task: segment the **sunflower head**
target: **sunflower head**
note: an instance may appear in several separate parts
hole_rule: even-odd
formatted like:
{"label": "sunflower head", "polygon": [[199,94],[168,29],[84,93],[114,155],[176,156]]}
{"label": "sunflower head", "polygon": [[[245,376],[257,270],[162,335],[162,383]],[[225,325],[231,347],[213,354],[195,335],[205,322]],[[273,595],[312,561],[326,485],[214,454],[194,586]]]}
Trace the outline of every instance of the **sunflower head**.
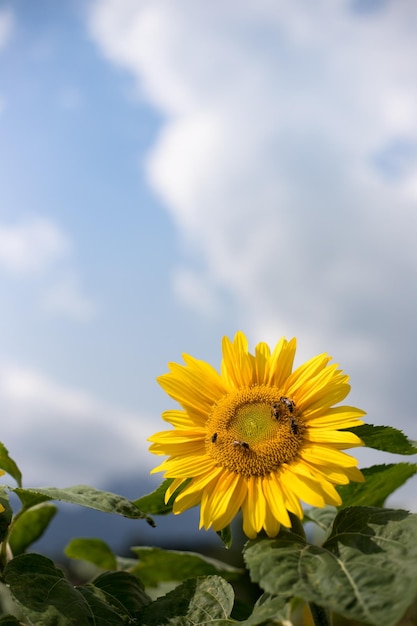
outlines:
{"label": "sunflower head", "polygon": [[280,525],[291,527],[289,512],[303,518],[301,501],[313,506],[340,505],[342,501],[334,486],[364,480],[355,459],[342,450],[364,444],[358,437],[345,429],[361,424],[364,411],[350,406],[337,406],[349,393],[348,379],[326,353],[316,356],[293,371],[296,341],[282,338],[272,352],[265,343],[259,343],[251,355],[244,333],[238,332],[232,342],[226,336],[222,343],[223,355],[220,374],[206,362],[183,355],[185,365],[169,364],[170,372],[158,378],[160,385],[183,409],[164,412],[163,417],[173,428],[151,436],[151,452],[169,457],[152,472],[163,471],[166,478],[173,479],[165,495],[166,503],[178,488],[182,486],[172,506],[175,514],[200,504],[200,527],[219,531],[226,527],[241,509],[245,534],[252,539],[263,528],[271,538],[278,533]]}

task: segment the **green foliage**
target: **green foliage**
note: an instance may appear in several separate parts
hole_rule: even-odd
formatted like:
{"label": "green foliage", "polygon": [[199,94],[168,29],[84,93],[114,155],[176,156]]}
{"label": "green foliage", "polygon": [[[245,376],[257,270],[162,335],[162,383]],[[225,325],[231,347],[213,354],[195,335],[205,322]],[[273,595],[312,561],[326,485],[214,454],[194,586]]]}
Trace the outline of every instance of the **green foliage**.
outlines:
{"label": "green foliage", "polygon": [[362,439],[367,447],[396,454],[409,455],[417,454],[417,443],[411,440],[401,431],[390,426],[377,426],[369,424],[365,424],[360,426],[354,427],[347,429],[355,434]]}
{"label": "green foliage", "polygon": [[15,617],[11,615],[6,615],[0,618],[0,626],[20,626],[21,622]]}
{"label": "green foliage", "polygon": [[8,451],[4,445],[4,444],[0,442],[0,468],[14,478],[20,487],[22,483],[22,475],[20,470],[15,462],[9,455]]}
{"label": "green foliage", "polygon": [[14,558],[6,567],[4,573],[4,578],[14,599],[25,615],[35,624],[45,626],[64,626],[88,624],[90,609],[88,604],[83,597],[64,577],[62,571],[55,567],[52,561],[43,556],[35,554],[24,554]]}
{"label": "green foliage", "polygon": [[321,509],[317,509],[313,508],[309,509],[305,515],[305,521],[310,521],[317,525],[322,531],[327,532],[330,528],[333,523],[335,517],[337,513],[337,509],[334,507],[328,506]]}
{"label": "green foliage", "polygon": [[13,512],[9,502],[8,496],[2,488],[0,491],[0,503],[4,510],[1,511],[0,516],[0,542],[4,540],[8,533],[10,524],[13,516]]}
{"label": "green foliage", "polygon": [[131,617],[139,611],[150,602],[149,596],[145,593],[143,584],[135,577],[126,572],[107,572],[97,577],[92,584],[95,588],[101,590],[106,596],[108,603],[116,607],[123,606],[123,612]]}
{"label": "green foliage", "polygon": [[417,465],[408,463],[396,463],[398,464],[378,465],[363,469],[362,471],[365,477],[365,483],[349,483],[348,485],[340,486],[338,489],[343,501],[342,507],[359,506],[363,505],[374,506],[383,506],[387,498],[417,472]]}
{"label": "green foliage", "polygon": [[[308,509],[304,518],[321,531],[311,534],[323,537],[322,542],[307,540],[302,522],[291,513],[292,529],[282,529],[276,538],[270,539],[261,536],[245,545],[244,558],[251,578],[264,592],[253,606],[235,599],[232,584],[243,585],[245,572],[220,561],[196,553],[139,546],[131,548],[136,558],[118,557],[104,541],[94,538],[73,538],[64,551],[68,558],[85,560],[104,571],[93,580],[76,587],[49,558],[29,552],[30,547],[47,529],[58,508],[50,502],[56,500],[154,524],[149,515],[166,515],[172,511],[172,503],[182,486],[165,505],[165,493],[172,479],[165,480],[156,490],[132,502],[122,496],[83,485],[64,488],[23,488],[21,481],[21,471],[0,443],[0,465],[17,483],[16,487],[0,486],[0,561],[0,614],[0,626],[165,626],[226,626],[232,624],[247,626],[270,626],[294,622],[294,611],[308,603],[315,623],[328,624],[327,614],[338,614],[348,619],[379,626],[395,626],[417,596],[417,579],[415,575],[417,556],[417,516],[404,511],[383,508],[387,497],[417,473],[417,464],[395,463],[374,466],[363,470],[366,481],[337,487],[344,502],[340,508]],[[368,446],[391,453],[409,455],[417,452],[416,444],[395,428],[366,425],[352,429]],[[232,530],[228,527],[216,533],[227,548],[231,546]],[[15,513],[9,502],[9,492],[16,493],[22,505]]]}
{"label": "green foliage", "polygon": [[368,507],[356,507],[340,511],[334,520],[332,532],[323,546],[312,545],[290,532],[282,530],[276,539],[260,539],[249,542],[244,554],[251,576],[268,594],[282,598],[297,597],[327,608],[348,618],[382,626],[392,626],[398,622],[417,593],[417,579],[415,575],[415,565],[417,557],[417,516],[401,511]]}
{"label": "green foliage", "polygon": [[90,508],[109,513],[115,513],[131,519],[144,519],[149,520],[148,516],[142,511],[132,502],[121,496],[105,491],[100,490],[84,485],[77,485],[71,487],[59,489],[51,487],[35,489],[29,489],[15,488],[13,490],[19,497],[25,507],[29,507],[39,503],[51,500],[56,500],[79,505]]}
{"label": "green foliage", "polygon": [[4,569],[4,578],[13,597],[25,616],[33,623],[40,626],[81,626],[85,624],[105,624],[109,626],[119,626],[133,620],[134,614],[150,601],[137,578],[124,572],[113,572],[99,577],[91,583],[81,587],[73,587],[49,558],[35,554],[24,554],[13,559]]}
{"label": "green foliage", "polygon": [[188,480],[176,490],[175,490],[168,503],[165,503],[165,495],[166,491],[171,484],[173,480],[169,478],[164,480],[154,491],[134,501],[134,504],[145,513],[153,515],[165,515],[172,512],[172,506],[175,499],[181,491],[189,482]]}
{"label": "green foliage", "polygon": [[47,503],[43,503],[23,512],[20,516],[16,517],[9,536],[9,544],[14,555],[16,556],[24,552],[28,547],[42,536],[49,525],[50,522],[56,514],[57,510],[56,506]]}
{"label": "green foliage", "polygon": [[248,619],[241,622],[241,626],[267,626],[267,624],[288,624],[292,623],[290,619],[291,615],[291,604],[287,599],[275,596],[274,598],[268,594],[263,594],[255,604],[253,612]]}
{"label": "green foliage", "polygon": [[86,561],[94,564],[99,568],[113,570],[117,569],[117,560],[107,543],[100,539],[90,538],[78,538],[72,540],[66,547],[64,551],[67,557]]}
{"label": "green foliage", "polygon": [[143,609],[139,616],[140,623],[144,626],[183,626],[196,625],[227,626],[235,622],[229,618],[233,607],[234,597],[233,587],[222,578],[218,576],[210,576],[188,580],[167,595],[158,599]]}
{"label": "green foliage", "polygon": [[196,553],[161,549],[152,547],[133,547],[132,550],[138,557],[136,564],[130,571],[138,576],[142,580],[146,587],[153,587],[162,582],[169,581],[182,581],[188,578],[194,578],[198,576],[220,574],[225,578],[229,580],[238,578],[242,574],[242,570],[231,566],[221,561],[204,556]]}
{"label": "green foliage", "polygon": [[230,548],[232,544],[232,534],[230,525],[229,525],[223,529],[222,530],[217,532],[217,534],[224,544],[226,548]]}

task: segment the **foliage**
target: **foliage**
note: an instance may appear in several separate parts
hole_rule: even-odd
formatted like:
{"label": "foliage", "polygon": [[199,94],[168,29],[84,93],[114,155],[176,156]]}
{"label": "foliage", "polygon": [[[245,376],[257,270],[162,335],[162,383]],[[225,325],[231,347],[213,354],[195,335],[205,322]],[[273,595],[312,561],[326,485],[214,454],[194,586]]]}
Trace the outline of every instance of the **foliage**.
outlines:
{"label": "foliage", "polygon": [[[61,501],[153,524],[152,515],[171,514],[171,502],[165,503],[164,496],[169,480],[152,493],[131,501],[119,495],[81,485],[60,489],[53,488],[31,489],[23,487],[21,472],[4,445],[0,444],[0,466],[17,484],[0,488],[0,564],[1,576],[0,599],[0,626],[76,626],[140,626],[230,625],[255,626],[314,623],[324,625],[336,622],[390,626],[398,624],[417,596],[417,516],[406,511],[384,508],[386,499],[417,472],[417,465],[410,463],[389,463],[364,469],[365,482],[346,485],[338,488],[344,502],[340,508],[308,509],[305,520],[315,527],[323,538],[320,544],[307,537],[301,522],[295,520],[291,529],[282,529],[274,539],[261,535],[243,547],[244,568],[233,567],[222,561],[195,553],[134,545],[131,558],[119,557],[102,539],[74,538],[65,549],[66,558],[88,562],[96,573],[92,580],[75,585],[53,561],[40,554],[30,552],[31,546],[47,529],[57,510],[52,501]],[[417,453],[416,445],[395,428],[365,425],[352,429],[368,446],[391,453],[408,455]],[[235,594],[249,577],[258,586],[257,599],[236,599]],[[226,547],[232,546],[232,530],[228,527],[217,534]],[[20,509],[13,511],[9,501],[10,494],[18,495]]]}

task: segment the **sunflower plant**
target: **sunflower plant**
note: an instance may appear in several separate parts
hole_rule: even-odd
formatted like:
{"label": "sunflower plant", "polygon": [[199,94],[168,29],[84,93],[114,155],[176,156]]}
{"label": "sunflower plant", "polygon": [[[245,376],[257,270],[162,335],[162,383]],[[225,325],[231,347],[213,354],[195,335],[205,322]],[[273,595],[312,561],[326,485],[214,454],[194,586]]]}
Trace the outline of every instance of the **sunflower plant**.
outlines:
{"label": "sunflower plant", "polygon": [[[296,341],[282,338],[273,349],[260,342],[251,354],[245,335],[239,331],[233,339],[223,338],[221,367],[218,371],[205,362],[183,354],[183,364],[172,363],[158,382],[176,404],[161,416],[170,427],[151,436],[150,452],[165,459],[152,471],[164,473],[160,488],[134,501],[86,486],[34,489],[24,488],[19,468],[4,446],[0,446],[0,468],[14,479],[17,485],[0,488],[0,550],[2,625],[158,625],[267,626],[374,624],[380,626],[417,625],[417,516],[404,510],[385,508],[386,499],[417,472],[416,464],[400,462],[360,468],[352,450],[364,446],[399,455],[417,454],[417,445],[394,427],[365,424],[365,411],[344,403],[350,389],[348,376],[323,353],[294,368]],[[193,507],[199,507],[201,531],[216,532],[226,558],[219,560],[196,553],[145,546],[132,546],[133,558],[119,557],[101,539],[73,539],[65,550],[67,558],[87,561],[94,570],[93,578],[77,585],[47,557],[31,552],[30,547],[45,531],[56,512],[55,499],[141,520],[154,526],[159,515],[180,514]],[[11,509],[9,495],[16,495],[20,504]],[[229,564],[226,555],[233,553],[238,566]]]}

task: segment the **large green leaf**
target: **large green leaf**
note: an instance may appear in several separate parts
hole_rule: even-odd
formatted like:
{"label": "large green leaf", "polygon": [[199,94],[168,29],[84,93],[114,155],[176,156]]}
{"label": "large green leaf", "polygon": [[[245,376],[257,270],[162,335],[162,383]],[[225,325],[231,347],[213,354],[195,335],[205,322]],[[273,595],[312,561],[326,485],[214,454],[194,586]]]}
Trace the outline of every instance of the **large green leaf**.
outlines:
{"label": "large green leaf", "polygon": [[24,552],[29,546],[40,538],[57,512],[57,507],[51,504],[43,503],[21,513],[14,521],[10,534],[9,541],[12,552],[15,556]]}
{"label": "large green leaf", "polygon": [[94,538],[77,538],[70,541],[70,543],[66,546],[64,551],[67,557],[74,559],[78,559],[93,563],[93,564],[102,569],[117,570],[117,561],[115,556],[107,543],[100,539]]}
{"label": "large green leaf", "polygon": [[310,545],[297,536],[283,529],[275,540],[260,539],[250,542],[245,551],[245,557],[252,579],[260,584],[266,592],[283,598],[296,596],[349,618],[380,626],[394,626],[411,603],[417,591],[416,563],[417,559],[417,517],[404,511],[366,507],[355,507],[341,510],[335,519],[331,534],[322,547]]}
{"label": "large green leaf", "polygon": [[306,511],[304,518],[306,522],[310,521],[317,525],[321,530],[327,533],[332,525],[337,513],[337,509],[332,506],[328,506],[324,508],[311,508]]}
{"label": "large green leaf", "polygon": [[278,625],[285,625],[292,624],[291,617],[291,604],[287,599],[280,597],[271,597],[267,594],[263,594],[255,604],[252,614],[238,626],[266,626],[269,624]]}
{"label": "large green leaf", "polygon": [[358,506],[383,506],[387,497],[391,495],[394,491],[403,485],[406,481],[417,473],[417,465],[408,463],[395,463],[397,464],[376,465],[362,470],[366,480],[364,483],[352,483],[337,487],[343,502],[342,507]]}
{"label": "large green leaf", "polygon": [[223,562],[192,552],[186,552],[170,550],[165,550],[153,547],[134,547],[130,549],[139,557],[137,563],[130,571],[139,577],[147,587],[156,587],[160,582],[173,581],[182,581],[188,578],[195,578],[199,576],[208,575],[220,574],[227,579],[236,579],[244,572],[236,568]]}
{"label": "large green leaf", "polygon": [[23,554],[12,559],[5,568],[4,575],[5,581],[16,603],[33,624],[40,626],[73,626],[90,625],[122,626],[127,623],[139,626],[134,615],[150,601],[137,578],[125,572],[114,572],[103,574],[90,584],[75,588],[64,578],[62,571],[58,569],[50,559],[37,554]]}
{"label": "large green leaf", "polygon": [[188,580],[171,592],[148,605],[139,615],[139,621],[142,626],[191,626],[200,626],[204,625],[217,626],[228,626],[237,622],[229,618],[233,607],[234,595],[232,587],[222,578],[218,576],[211,576]]}
{"label": "large green leaf", "polygon": [[89,606],[82,596],[64,577],[62,571],[58,569],[50,559],[37,554],[23,554],[11,560],[7,565],[4,572],[5,581],[9,588],[13,598],[26,616],[37,626],[78,626],[91,623],[91,612]]}
{"label": "large green leaf", "polygon": [[136,504],[123,497],[113,493],[96,489],[86,485],[77,485],[70,487],[61,489],[52,487],[32,489],[24,489],[18,488],[12,489],[19,497],[25,507],[33,506],[38,503],[50,500],[56,500],[79,505],[105,512],[118,514],[129,518],[136,519],[143,518],[150,521],[146,513],[140,510]]}
{"label": "large green leaf", "polygon": [[346,429],[354,433],[362,439],[367,447],[373,448],[379,450],[397,454],[410,455],[417,453],[417,443],[411,440],[401,431],[390,426],[377,426],[368,424],[367,424]]}
{"label": "large green leaf", "polygon": [[22,482],[22,475],[20,470],[15,462],[9,455],[8,451],[4,445],[4,444],[0,442],[0,469],[2,469],[15,479],[18,485],[21,486]]}
{"label": "large green leaf", "polygon": [[102,624],[106,626],[125,626],[128,619],[124,613],[123,608],[120,604],[119,610],[108,604],[106,594],[97,589],[91,585],[86,585],[78,588],[78,593],[85,601],[91,612],[91,616],[87,624],[90,625],[98,626]]}
{"label": "large green leaf", "polygon": [[131,617],[133,616],[150,603],[150,599],[144,590],[142,582],[132,575],[126,572],[105,572],[99,576],[93,581],[92,585],[106,594],[107,600],[109,604],[115,607],[122,606],[125,614]]}
{"label": "large green leaf", "polygon": [[174,500],[184,487],[188,484],[188,480],[175,491],[171,497],[168,503],[165,503],[165,493],[174,479],[170,478],[164,480],[154,491],[141,497],[133,502],[133,503],[145,513],[153,515],[165,515],[171,513]]}

